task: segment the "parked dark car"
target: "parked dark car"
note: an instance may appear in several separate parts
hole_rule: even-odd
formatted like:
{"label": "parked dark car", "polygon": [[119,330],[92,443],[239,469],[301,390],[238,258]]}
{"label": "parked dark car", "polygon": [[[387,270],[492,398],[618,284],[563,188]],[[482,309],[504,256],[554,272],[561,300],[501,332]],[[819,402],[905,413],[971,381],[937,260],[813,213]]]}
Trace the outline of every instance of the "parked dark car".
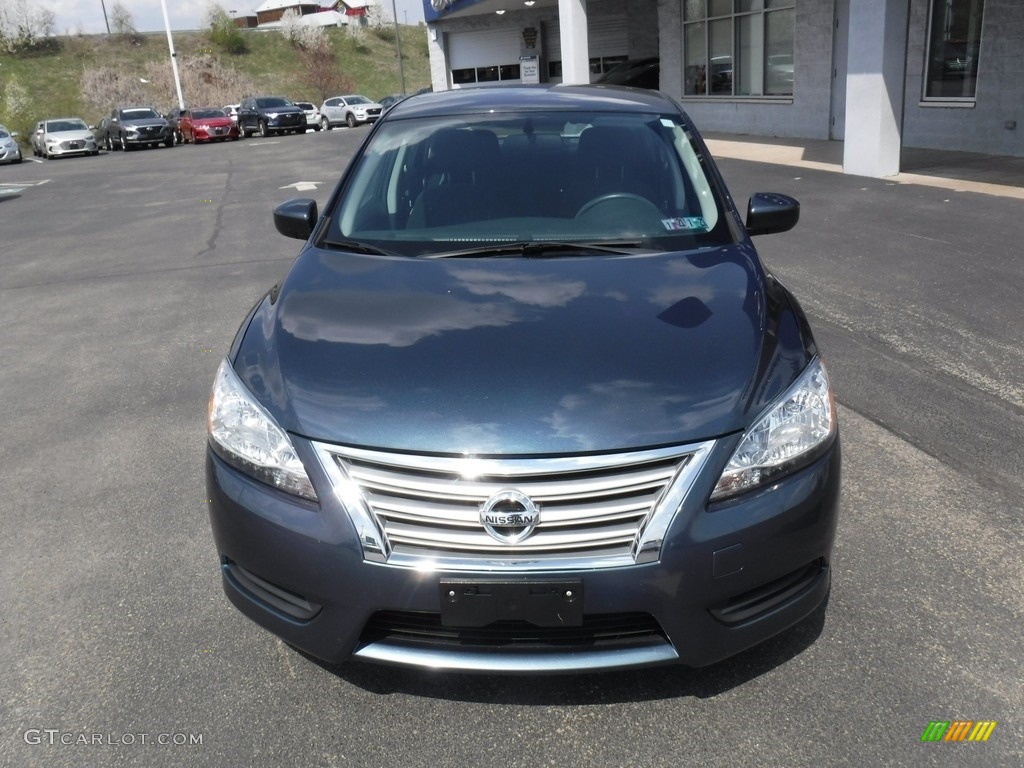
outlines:
{"label": "parked dark car", "polygon": [[384,111],[389,109],[399,102],[409,97],[404,94],[391,94],[378,99],[377,103],[381,105]]}
{"label": "parked dark car", "polygon": [[279,232],[306,242],[284,277],[250,310],[216,375],[208,413],[207,498],[225,592],[241,611],[297,648],[332,663],[355,659],[431,669],[510,673],[592,671],[680,662],[702,666],[742,651],[807,617],[828,597],[840,482],[839,425],[828,375],[800,304],[759,259],[750,236],[786,231],[798,221],[799,203],[783,194],[759,193],[750,199],[744,224],[697,130],[676,102],[657,92],[592,86],[471,88],[403,100],[381,117],[346,169],[321,216],[314,199],[287,200],[273,212]]}
{"label": "parked dark car", "polygon": [[173,129],[166,119],[151,107],[116,107],[101,122],[96,132],[96,139],[107,151],[132,149],[138,147],[156,147],[162,144],[171,148],[174,144]]}
{"label": "parked dark car", "polygon": [[180,107],[174,107],[164,115],[165,118],[171,127],[175,143],[182,143],[183,139],[180,128],[180,122],[182,115],[187,111]]}
{"label": "parked dark car", "polygon": [[660,86],[660,61],[657,57],[624,61],[606,72],[596,80],[594,84],[636,87],[657,90]]}
{"label": "parked dark car", "polygon": [[243,100],[238,109],[237,119],[239,130],[243,137],[258,133],[262,136],[286,132],[305,133],[307,125],[305,112],[285,97],[267,96],[265,97],[250,97]]}

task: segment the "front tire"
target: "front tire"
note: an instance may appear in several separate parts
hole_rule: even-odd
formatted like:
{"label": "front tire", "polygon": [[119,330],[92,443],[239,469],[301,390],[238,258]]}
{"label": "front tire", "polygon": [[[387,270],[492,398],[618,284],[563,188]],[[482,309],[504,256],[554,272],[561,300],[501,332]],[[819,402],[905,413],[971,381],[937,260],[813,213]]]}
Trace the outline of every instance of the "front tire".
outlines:
{"label": "front tire", "polygon": [[353,113],[349,113],[346,117],[346,123],[349,128],[355,128],[357,123]]}
{"label": "front tire", "polygon": [[259,133],[261,137],[266,138],[270,135],[266,122],[261,120],[259,123]]}

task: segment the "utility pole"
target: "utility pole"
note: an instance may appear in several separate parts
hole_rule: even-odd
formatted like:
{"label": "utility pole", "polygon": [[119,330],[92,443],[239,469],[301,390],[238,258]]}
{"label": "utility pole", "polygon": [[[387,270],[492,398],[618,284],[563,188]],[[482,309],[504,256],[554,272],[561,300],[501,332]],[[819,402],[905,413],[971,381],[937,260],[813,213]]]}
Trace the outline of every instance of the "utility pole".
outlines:
{"label": "utility pole", "polygon": [[110,28],[104,0],[101,0],[101,5],[103,12],[106,28],[108,36],[110,35]]}
{"label": "utility pole", "polygon": [[399,26],[397,16],[396,1],[392,0],[393,14],[395,30],[398,61],[400,74],[402,94],[406,95],[406,88],[404,74],[404,65],[402,59]]}
{"label": "utility pole", "polygon": [[181,86],[179,72],[176,60],[176,53],[174,49],[166,3],[166,0],[161,0],[163,14],[173,72],[178,100],[179,108],[184,110],[184,103]]}

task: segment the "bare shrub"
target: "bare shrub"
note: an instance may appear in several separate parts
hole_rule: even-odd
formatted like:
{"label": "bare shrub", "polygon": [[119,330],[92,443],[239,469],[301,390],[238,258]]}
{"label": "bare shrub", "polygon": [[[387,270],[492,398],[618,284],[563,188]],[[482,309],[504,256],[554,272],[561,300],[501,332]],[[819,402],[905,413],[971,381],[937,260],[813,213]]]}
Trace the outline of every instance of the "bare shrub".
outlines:
{"label": "bare shrub", "polygon": [[[176,91],[170,64],[153,62],[146,65],[141,72],[129,75],[120,70],[109,67],[87,68],[82,77],[82,95],[84,100],[99,112],[105,112],[117,105],[150,105],[164,113],[177,103]],[[238,101],[243,95],[258,90],[254,79],[232,68],[223,66],[217,56],[203,55],[178,60],[183,97],[187,106],[220,106]]]}
{"label": "bare shrub", "polygon": [[316,93],[320,102],[337,93],[348,92],[354,89],[351,80],[343,75],[337,63],[335,52],[325,38],[324,44],[311,48],[300,48],[299,57],[303,70],[304,82],[310,89]]}

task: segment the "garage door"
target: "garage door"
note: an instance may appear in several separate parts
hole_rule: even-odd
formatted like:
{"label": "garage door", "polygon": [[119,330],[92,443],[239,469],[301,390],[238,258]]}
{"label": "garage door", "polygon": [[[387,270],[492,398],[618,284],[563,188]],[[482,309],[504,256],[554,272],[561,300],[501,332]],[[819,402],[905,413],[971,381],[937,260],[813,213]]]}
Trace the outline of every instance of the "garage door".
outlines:
{"label": "garage door", "polygon": [[519,28],[467,32],[453,32],[448,35],[448,52],[453,84],[457,87],[476,83],[500,81],[505,82],[518,82],[520,78],[519,62],[520,50]]}
{"label": "garage door", "polygon": [[[591,80],[595,79],[603,72],[627,58],[628,46],[628,22],[625,13],[588,18],[588,44],[591,63]],[[548,65],[549,80],[558,83],[561,79],[561,57],[560,26],[558,20],[543,23],[542,29],[544,54]]]}

